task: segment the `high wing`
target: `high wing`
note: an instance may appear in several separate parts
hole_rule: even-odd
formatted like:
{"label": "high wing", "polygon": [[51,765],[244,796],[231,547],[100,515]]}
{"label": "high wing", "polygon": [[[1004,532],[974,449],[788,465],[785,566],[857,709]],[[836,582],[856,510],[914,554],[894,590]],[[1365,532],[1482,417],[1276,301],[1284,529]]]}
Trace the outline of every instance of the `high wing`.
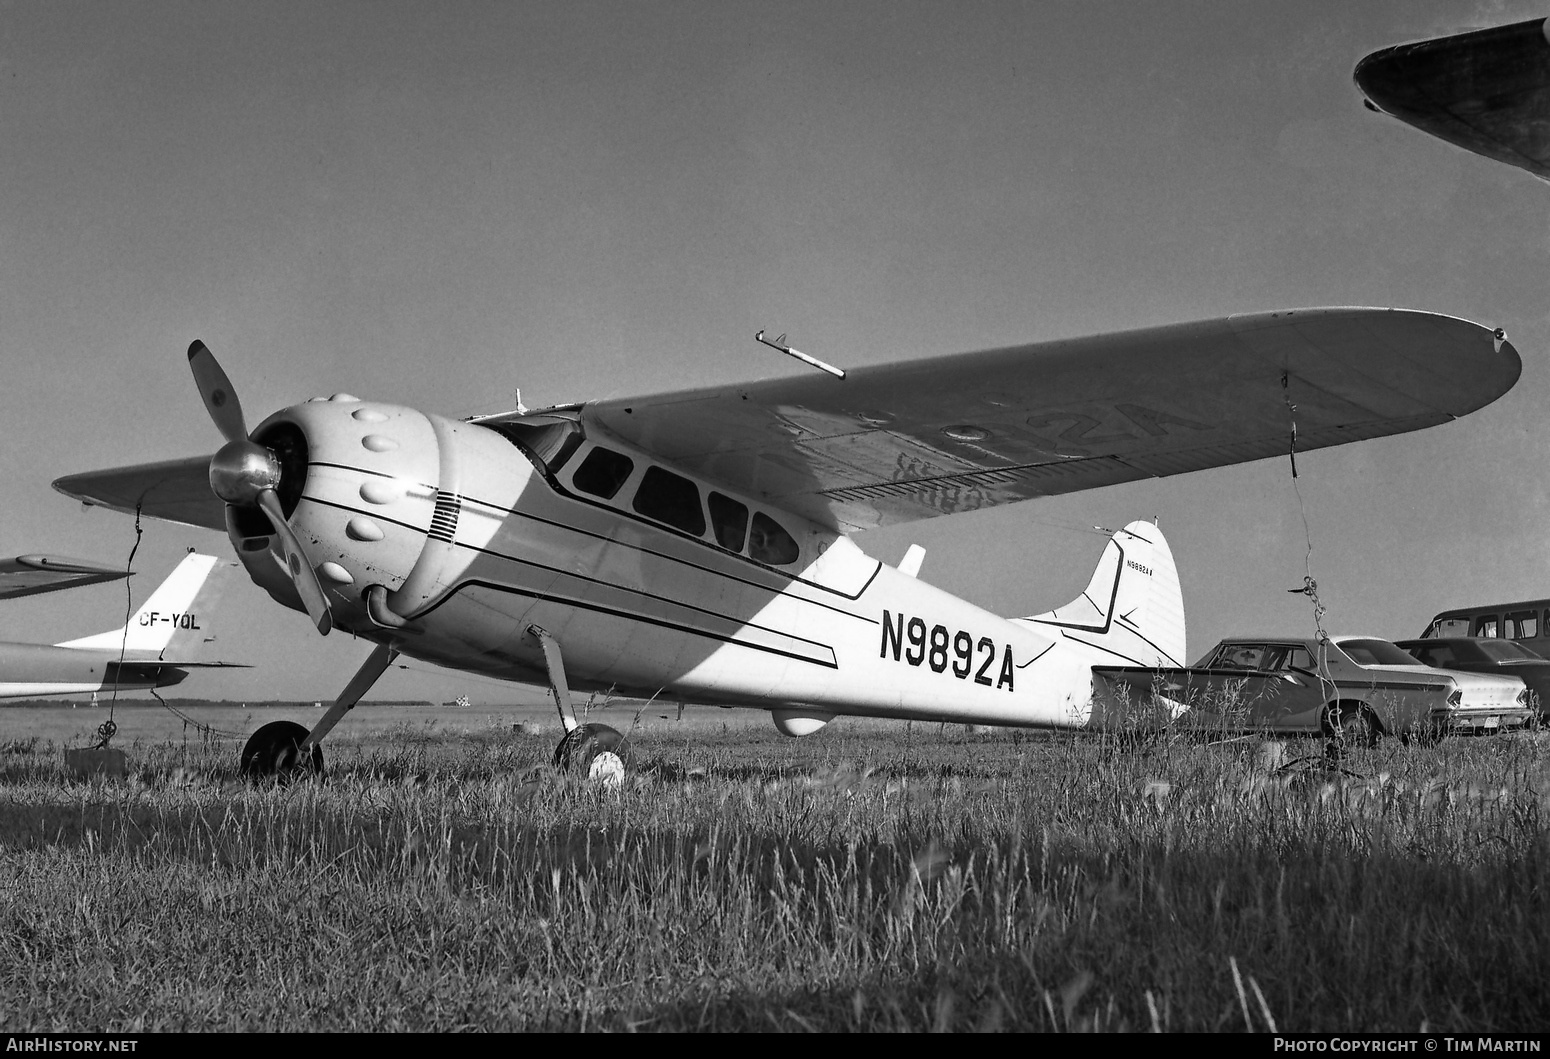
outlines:
{"label": "high wing", "polygon": [[[1465,320],[1409,310],[1338,308],[1289,310],[856,368],[843,381],[816,373],[750,383],[588,403],[578,409],[589,435],[615,437],[717,484],[841,530],[850,531],[1287,454],[1295,421],[1298,452],[1447,423],[1490,402],[1513,386],[1522,368],[1517,352],[1496,332]],[[207,456],[61,477],[54,488],[91,504],[214,529],[224,528],[222,505],[209,491]],[[521,417],[514,413],[479,420],[493,424]]]}
{"label": "high wing", "polygon": [[1431,313],[1392,309],[1328,308],[1273,312],[852,369],[843,381],[817,373],[748,384],[587,403],[581,413],[590,434],[610,433],[693,473],[840,529],[855,530],[1282,455],[1290,450],[1295,405],[1296,449],[1301,451],[1420,429],[1467,414],[1504,394],[1521,374],[1519,355],[1500,334],[1475,323]]}
{"label": "high wing", "polygon": [[1542,19],[1386,48],[1368,55],[1355,68],[1354,79],[1373,106],[1439,138],[1478,154],[1524,169],[1550,181],[1550,24]]}
{"label": "high wing", "polygon": [[0,599],[16,598],[71,588],[119,580],[130,576],[130,571],[88,561],[49,555],[33,554],[0,560]]}

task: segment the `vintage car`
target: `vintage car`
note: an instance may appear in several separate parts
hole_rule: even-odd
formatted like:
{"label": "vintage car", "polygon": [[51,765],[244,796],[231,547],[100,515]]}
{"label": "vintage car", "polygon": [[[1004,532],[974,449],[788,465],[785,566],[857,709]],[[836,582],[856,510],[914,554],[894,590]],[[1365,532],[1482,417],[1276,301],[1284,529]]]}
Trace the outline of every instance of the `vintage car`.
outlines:
{"label": "vintage car", "polygon": [[1527,686],[1541,722],[1550,721],[1550,662],[1520,642],[1508,639],[1465,637],[1433,637],[1396,642],[1396,645],[1426,665],[1438,668],[1513,676],[1523,680]]}
{"label": "vintage car", "polygon": [[1374,745],[1382,735],[1428,738],[1456,730],[1483,730],[1524,726],[1535,716],[1522,679],[1429,668],[1388,641],[1365,637],[1336,638],[1322,642],[1314,638],[1274,637],[1225,639],[1195,665],[1187,668],[1093,667],[1092,727],[1109,730],[1167,727],[1230,735],[1254,732],[1323,735],[1357,745]]}

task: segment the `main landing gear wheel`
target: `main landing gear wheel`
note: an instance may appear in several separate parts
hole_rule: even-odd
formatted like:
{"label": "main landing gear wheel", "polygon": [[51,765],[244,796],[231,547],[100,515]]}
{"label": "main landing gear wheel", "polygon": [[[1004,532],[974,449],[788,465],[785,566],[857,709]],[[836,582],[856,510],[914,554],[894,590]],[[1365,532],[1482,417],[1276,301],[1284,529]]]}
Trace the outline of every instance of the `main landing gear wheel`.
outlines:
{"label": "main landing gear wheel", "polygon": [[611,727],[599,724],[583,724],[568,732],[556,749],[553,762],[557,768],[588,777],[604,786],[619,787],[634,766],[632,746],[627,739]]}
{"label": "main landing gear wheel", "polygon": [[300,743],[307,737],[308,729],[293,721],[275,721],[262,726],[248,739],[241,756],[241,773],[251,781],[274,780],[283,785],[307,775],[322,776],[324,768],[321,746],[314,744],[305,755],[300,749]]}

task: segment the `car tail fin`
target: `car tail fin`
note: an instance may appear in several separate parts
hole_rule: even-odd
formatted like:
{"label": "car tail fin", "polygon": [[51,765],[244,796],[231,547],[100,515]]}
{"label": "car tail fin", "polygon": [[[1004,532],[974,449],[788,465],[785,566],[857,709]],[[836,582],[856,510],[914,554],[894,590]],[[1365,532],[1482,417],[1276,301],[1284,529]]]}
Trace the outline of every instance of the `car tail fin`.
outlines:
{"label": "car tail fin", "polygon": [[73,648],[123,650],[127,659],[162,657],[171,649],[183,657],[197,657],[202,647],[214,638],[213,606],[236,564],[222,561],[215,557],[191,552],[138,609],[126,626],[55,645]]}
{"label": "car tail fin", "polygon": [[1185,664],[1185,621],[1182,595],[1174,559],[1159,526],[1139,520],[1113,534],[1085,591],[1070,603],[1047,613],[1019,620],[1064,641],[1083,643],[1113,656],[1111,664],[1173,667]]}

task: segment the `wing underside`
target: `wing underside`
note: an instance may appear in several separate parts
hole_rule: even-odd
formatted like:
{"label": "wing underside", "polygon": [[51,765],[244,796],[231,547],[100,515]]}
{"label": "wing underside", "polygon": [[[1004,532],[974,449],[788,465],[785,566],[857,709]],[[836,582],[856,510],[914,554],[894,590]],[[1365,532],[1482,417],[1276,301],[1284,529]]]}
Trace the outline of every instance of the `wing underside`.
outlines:
{"label": "wing underside", "polygon": [[211,491],[209,483],[210,455],[205,455],[77,474],[58,479],[53,483],[56,490],[88,504],[172,522],[221,531],[225,530],[224,505]]}
{"label": "wing underside", "polygon": [[610,433],[677,466],[837,528],[855,530],[1283,455],[1291,449],[1294,419],[1298,452],[1409,431],[1449,421],[1485,405],[1512,387],[1522,369],[1516,351],[1495,332],[1468,321],[1428,313],[1383,309],[1312,309],[1269,313],[853,369],[843,381],[819,373],[749,384],[587,404],[582,416],[591,434]]}

